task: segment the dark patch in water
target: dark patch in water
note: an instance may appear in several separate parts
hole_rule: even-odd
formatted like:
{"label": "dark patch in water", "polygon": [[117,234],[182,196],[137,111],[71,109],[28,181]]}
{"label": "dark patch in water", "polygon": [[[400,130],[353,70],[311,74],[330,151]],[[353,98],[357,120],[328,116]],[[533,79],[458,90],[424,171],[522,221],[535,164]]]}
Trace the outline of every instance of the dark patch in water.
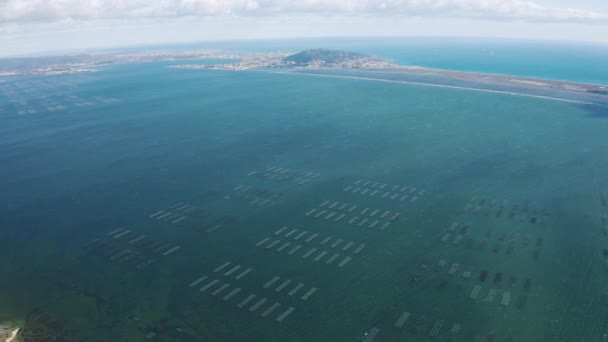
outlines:
{"label": "dark patch in water", "polygon": [[583,105],[582,107],[588,112],[587,117],[592,118],[604,119],[608,119],[608,106],[606,105],[593,104],[589,104],[587,105]]}

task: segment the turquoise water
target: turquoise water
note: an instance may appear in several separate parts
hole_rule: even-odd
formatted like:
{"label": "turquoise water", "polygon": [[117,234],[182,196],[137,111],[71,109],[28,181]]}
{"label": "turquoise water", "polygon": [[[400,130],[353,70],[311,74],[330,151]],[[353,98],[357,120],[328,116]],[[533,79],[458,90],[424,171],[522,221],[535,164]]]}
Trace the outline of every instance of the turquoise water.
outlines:
{"label": "turquoise water", "polygon": [[[2,248],[0,252],[0,321],[15,320],[26,326],[26,331],[68,335],[72,340],[141,341],[152,332],[157,341],[368,341],[379,330],[373,341],[602,341],[605,331],[608,203],[607,120],[591,109],[577,104],[478,92],[346,79],[315,78],[307,75],[167,69],[168,62],[108,67],[95,74],[12,79],[0,85],[0,183]],[[411,313],[402,326],[396,327],[403,312]],[[238,307],[251,293],[257,297]],[[313,288],[318,289],[306,299],[301,298]],[[49,111],[56,103],[66,108]],[[278,322],[291,306],[294,310]],[[16,115],[25,109],[37,112]]]}

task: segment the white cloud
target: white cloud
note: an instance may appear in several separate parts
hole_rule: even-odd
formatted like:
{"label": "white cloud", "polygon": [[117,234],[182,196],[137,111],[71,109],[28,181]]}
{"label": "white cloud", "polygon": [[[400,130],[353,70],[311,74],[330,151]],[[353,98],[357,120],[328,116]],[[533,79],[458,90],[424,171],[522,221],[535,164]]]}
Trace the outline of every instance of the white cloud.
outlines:
{"label": "white cloud", "polygon": [[572,8],[548,7],[531,0],[0,0],[0,22],[52,21],[66,19],[103,19],[172,17],[234,15],[247,16],[301,13],[329,15],[351,15],[355,16],[384,15],[413,16],[445,16],[502,20],[541,21],[549,21],[608,22],[608,13],[597,12]]}

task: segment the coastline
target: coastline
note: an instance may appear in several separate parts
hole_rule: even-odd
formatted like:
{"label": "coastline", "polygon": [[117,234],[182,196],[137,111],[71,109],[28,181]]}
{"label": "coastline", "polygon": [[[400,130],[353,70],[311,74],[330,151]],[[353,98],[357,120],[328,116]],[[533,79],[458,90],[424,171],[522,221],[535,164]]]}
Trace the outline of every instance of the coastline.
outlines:
{"label": "coastline", "polygon": [[279,70],[275,69],[267,69],[263,71],[281,74],[296,74],[323,77],[358,79],[368,81],[384,82],[473,91],[543,99],[587,105],[608,105],[608,86],[562,81],[527,78],[515,76],[469,73],[447,70],[418,68],[397,69],[295,69],[297,68]]}
{"label": "coastline", "polygon": [[286,72],[272,72],[276,74],[304,75],[316,77],[338,78],[345,79],[354,79],[367,81],[391,83],[413,85],[461,90],[474,91],[507,95],[527,97],[551,100],[572,103],[595,105],[598,103],[576,100],[572,100],[563,98],[539,95],[529,94],[517,92],[513,92],[478,88],[446,85],[440,84],[406,81],[384,79],[378,78],[355,76],[345,76],[314,73],[301,73],[284,71]]}
{"label": "coastline", "polygon": [[14,342],[20,329],[16,327],[12,326],[9,326],[5,324],[0,324],[0,342]]}

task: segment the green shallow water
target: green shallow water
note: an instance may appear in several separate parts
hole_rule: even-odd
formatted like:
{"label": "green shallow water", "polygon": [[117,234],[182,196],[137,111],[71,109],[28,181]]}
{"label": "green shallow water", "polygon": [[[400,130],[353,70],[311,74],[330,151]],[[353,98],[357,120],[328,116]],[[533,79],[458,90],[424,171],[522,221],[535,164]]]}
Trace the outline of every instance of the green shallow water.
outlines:
{"label": "green shallow water", "polygon": [[[0,85],[1,116],[0,147],[3,248],[0,252],[0,321],[25,318],[35,307],[54,319],[71,340],[140,341],[153,330],[158,341],[353,341],[378,328],[374,341],[604,341],[608,283],[603,248],[607,248],[602,193],[608,192],[607,121],[580,105],[504,95],[357,80],[250,72],[195,71],[164,68],[164,63],[110,67],[94,74],[10,80]],[[47,111],[39,96],[50,96],[66,109]],[[139,253],[128,260],[110,260],[126,249]],[[65,98],[72,94],[93,104],[77,106]],[[411,315],[401,328],[393,326],[404,311]],[[245,308],[236,306],[251,293],[257,296]],[[173,214],[160,220],[148,217],[162,210]],[[296,309],[280,323],[275,320],[289,307]],[[192,206],[181,211],[168,208],[178,202]],[[248,309],[261,298],[269,300],[253,312]],[[106,234],[120,228],[132,231],[124,236]],[[281,304],[266,317],[260,317],[274,302]],[[198,290],[215,278],[220,281],[204,292]],[[299,282],[305,285],[293,297],[288,294]],[[317,291],[304,301],[300,297],[313,286]],[[192,288],[187,285],[204,275],[209,277]],[[227,300],[222,299],[235,287],[242,290]],[[285,173],[266,171],[269,167],[291,169]],[[263,285],[277,275],[281,279],[268,288]],[[23,108],[36,109],[37,113],[17,115]],[[252,271],[239,280],[234,277],[249,267]],[[156,261],[143,269],[136,268],[150,258]],[[161,255],[176,245],[182,248],[166,256]],[[475,286],[480,286],[477,299],[470,298]],[[302,256],[313,247],[318,249],[307,259]],[[220,272],[213,271],[225,262],[232,263]],[[280,292],[275,289],[286,280],[292,280]],[[211,294],[223,284],[231,284],[216,295]],[[109,104],[93,97],[120,100]],[[352,258],[342,268],[337,265],[348,256]],[[242,266],[231,275],[223,275],[237,265]],[[27,101],[26,106],[9,100],[17,98]],[[292,255],[288,253],[296,245],[304,246]],[[284,225],[290,229],[273,234]],[[341,254],[328,265],[331,255]],[[143,234],[140,242],[128,243]],[[290,245],[276,252],[287,241]]]}

